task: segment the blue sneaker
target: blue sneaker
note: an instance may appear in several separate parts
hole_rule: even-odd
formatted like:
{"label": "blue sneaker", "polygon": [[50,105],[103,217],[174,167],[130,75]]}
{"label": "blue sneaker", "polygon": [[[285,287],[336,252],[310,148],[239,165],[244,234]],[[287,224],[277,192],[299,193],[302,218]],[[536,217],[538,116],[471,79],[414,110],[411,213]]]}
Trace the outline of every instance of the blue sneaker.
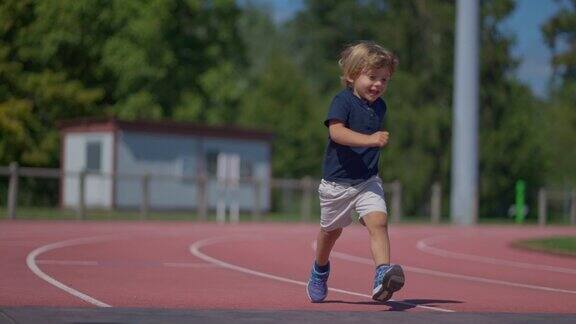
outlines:
{"label": "blue sneaker", "polygon": [[329,276],[330,270],[322,273],[316,271],[313,265],[311,273],[310,278],[307,285],[307,293],[310,301],[314,303],[321,302],[326,298],[328,290],[327,283]]}
{"label": "blue sneaker", "polygon": [[393,293],[399,290],[403,287],[405,279],[403,271],[400,265],[392,265],[388,266],[382,266],[377,268],[375,276],[373,289],[372,294],[372,299],[377,301],[384,302],[390,299]]}

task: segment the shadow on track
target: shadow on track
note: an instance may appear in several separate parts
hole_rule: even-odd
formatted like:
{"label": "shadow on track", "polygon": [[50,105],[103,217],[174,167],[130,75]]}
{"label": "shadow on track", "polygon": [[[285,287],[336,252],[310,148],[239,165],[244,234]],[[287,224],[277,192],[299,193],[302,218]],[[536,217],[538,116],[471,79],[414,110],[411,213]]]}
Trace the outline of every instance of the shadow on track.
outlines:
{"label": "shadow on track", "polygon": [[437,304],[459,304],[464,302],[451,300],[427,299],[406,299],[404,300],[399,300],[389,301],[384,303],[373,301],[354,301],[332,300],[326,300],[321,303],[338,303],[345,304],[362,305],[389,306],[388,311],[403,311],[414,308],[418,306],[441,307]]}

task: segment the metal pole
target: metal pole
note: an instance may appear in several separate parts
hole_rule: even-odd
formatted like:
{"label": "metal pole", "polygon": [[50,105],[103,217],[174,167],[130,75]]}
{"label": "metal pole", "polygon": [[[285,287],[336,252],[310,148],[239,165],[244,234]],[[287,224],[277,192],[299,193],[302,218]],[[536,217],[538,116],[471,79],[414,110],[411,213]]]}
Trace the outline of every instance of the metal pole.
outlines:
{"label": "metal pole", "polygon": [[570,224],[572,225],[576,225],[576,191],[573,190],[571,193],[570,208]]}
{"label": "metal pole", "polygon": [[19,170],[19,166],[17,162],[12,162],[9,166],[10,175],[9,179],[8,198],[7,206],[8,210],[7,209],[9,219],[16,219],[16,210],[18,197],[19,175],[18,176]]}
{"label": "metal pole", "polygon": [[200,220],[205,221],[207,220],[207,213],[208,205],[207,192],[206,188],[207,180],[204,175],[200,175],[197,179],[198,192],[197,193],[197,213]]}
{"label": "metal pole", "polygon": [[391,206],[392,218],[393,222],[398,223],[400,223],[402,210],[401,211],[402,191],[402,186],[400,182],[395,180],[392,184],[392,202]]}
{"label": "metal pole", "polygon": [[547,198],[546,189],[542,188],[540,188],[538,192],[538,224],[543,227],[546,223],[547,213]]}
{"label": "metal pole", "polygon": [[260,198],[261,192],[261,184],[259,179],[254,179],[254,198],[253,215],[252,217],[253,221],[257,221],[261,220],[261,196]]}
{"label": "metal pole", "polygon": [[292,210],[291,206],[292,198],[292,188],[288,187],[288,186],[281,182],[282,202],[281,206],[281,211],[285,213],[291,212]]}
{"label": "metal pole", "polygon": [[85,205],[85,182],[87,174],[86,170],[84,170],[80,172],[79,177],[79,198],[78,213],[78,217],[80,220],[84,220],[86,216]]}
{"label": "metal pole", "polygon": [[478,133],[478,82],[479,22],[479,0],[457,0],[456,38],[455,51],[453,117],[452,147],[451,196],[451,218],[454,223],[464,225],[471,225],[477,223],[478,203],[478,163],[477,159]]}
{"label": "metal pole", "polygon": [[141,179],[142,183],[142,195],[141,210],[141,214],[140,216],[141,220],[147,219],[149,210],[149,188],[150,178],[149,174],[144,174]]}
{"label": "metal pole", "polygon": [[431,208],[431,223],[436,224],[440,223],[441,213],[442,190],[441,187],[440,183],[436,182],[437,183],[434,183],[432,187]]}
{"label": "metal pole", "polygon": [[302,194],[302,220],[306,222],[310,220],[311,216],[311,208],[312,194],[311,190],[312,186],[312,181],[310,177],[306,176],[301,180]]}

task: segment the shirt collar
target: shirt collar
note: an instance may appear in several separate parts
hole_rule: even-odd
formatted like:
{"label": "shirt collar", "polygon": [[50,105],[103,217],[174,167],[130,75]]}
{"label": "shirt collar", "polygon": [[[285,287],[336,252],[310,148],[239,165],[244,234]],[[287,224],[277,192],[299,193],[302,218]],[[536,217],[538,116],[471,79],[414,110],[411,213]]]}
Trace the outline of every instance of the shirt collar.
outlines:
{"label": "shirt collar", "polygon": [[346,90],[349,96],[353,97],[356,101],[367,106],[371,108],[375,108],[379,99],[381,99],[382,98],[377,98],[374,102],[370,103],[369,101],[359,97],[355,95],[352,88],[350,87],[346,87]]}

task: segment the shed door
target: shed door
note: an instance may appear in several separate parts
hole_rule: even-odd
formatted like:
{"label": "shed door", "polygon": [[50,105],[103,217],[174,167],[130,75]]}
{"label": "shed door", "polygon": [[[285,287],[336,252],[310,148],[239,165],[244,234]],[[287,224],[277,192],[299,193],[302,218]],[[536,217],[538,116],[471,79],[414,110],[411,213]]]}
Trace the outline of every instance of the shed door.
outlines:
{"label": "shed door", "polygon": [[86,179],[86,205],[94,207],[103,207],[107,206],[107,199],[109,194],[108,189],[108,181],[109,175],[104,174],[103,167],[103,144],[101,140],[89,140],[86,142],[85,157],[85,161],[86,171],[89,172]]}

